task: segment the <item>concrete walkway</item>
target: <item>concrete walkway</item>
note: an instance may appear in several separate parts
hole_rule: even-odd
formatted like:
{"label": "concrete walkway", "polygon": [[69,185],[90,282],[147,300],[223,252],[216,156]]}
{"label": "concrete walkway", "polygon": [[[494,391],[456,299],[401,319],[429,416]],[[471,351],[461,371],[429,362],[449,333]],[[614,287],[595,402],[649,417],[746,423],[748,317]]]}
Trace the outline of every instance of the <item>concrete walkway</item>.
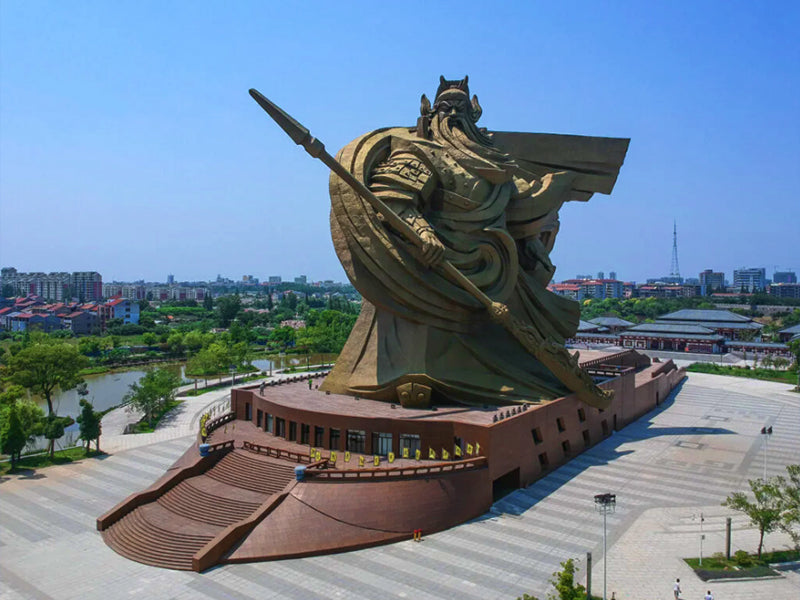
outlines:
{"label": "concrete walkway", "polygon": [[[734,515],[733,549],[755,550],[757,533],[741,517],[719,506],[730,491],[745,489],[747,479],[761,477],[765,453],[759,432],[762,425],[774,426],[767,456],[768,475],[783,473],[786,464],[800,463],[800,397],[780,384],[692,373],[673,398],[639,421],[618,432],[528,488],[514,492],[494,504],[490,512],[469,523],[425,538],[422,543],[406,542],[354,552],[303,559],[219,567],[204,574],[171,571],[142,565],[122,558],[105,545],[94,527],[95,518],[127,495],[154,481],[195,440],[190,417],[170,428],[175,437],[119,451],[105,458],[49,468],[27,477],[3,478],[0,488],[0,598],[112,599],[137,597],[210,599],[455,598],[470,600],[513,599],[527,592],[544,600],[551,589],[547,582],[561,561],[594,553],[593,592],[603,594],[602,518],[594,511],[593,494],[611,492],[617,495],[617,512],[608,518],[608,598],[613,590],[618,600],[671,600],[673,579],[680,577],[685,599],[700,599],[708,588],[717,600],[786,600],[800,597],[800,576],[794,571],[779,579],[704,584],[680,559],[699,555],[699,523],[691,517],[704,511],[705,555],[721,550],[725,516]],[[767,549],[786,547],[786,537],[770,533],[766,539]]]}

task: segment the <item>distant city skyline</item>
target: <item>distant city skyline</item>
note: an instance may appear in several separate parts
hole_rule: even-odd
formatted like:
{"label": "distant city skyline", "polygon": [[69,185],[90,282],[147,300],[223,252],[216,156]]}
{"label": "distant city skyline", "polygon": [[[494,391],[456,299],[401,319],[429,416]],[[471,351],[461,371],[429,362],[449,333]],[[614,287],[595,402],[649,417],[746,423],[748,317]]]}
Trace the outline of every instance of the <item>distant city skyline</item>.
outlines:
{"label": "distant city skyline", "polygon": [[[477,4],[410,3],[403,6],[406,14],[424,13],[430,22],[451,22],[457,9],[458,25],[411,32],[394,5],[326,5],[304,12],[289,4],[246,2],[197,8],[196,3],[76,4],[45,1],[33,3],[0,2],[0,265],[25,270],[98,271],[111,280],[206,280],[220,273],[230,277],[306,274],[313,278],[346,281],[329,236],[328,171],[295,146],[246,94],[257,87],[311,130],[332,153],[364,133],[383,126],[415,124],[422,92],[432,97],[440,77],[470,77],[470,90],[479,96],[483,112],[479,125],[490,129],[631,138],[630,147],[613,194],[567,204],[560,212],[561,227],[552,257],[558,281],[583,272],[616,271],[621,279],[640,281],[670,273],[673,221],[677,221],[681,275],[695,277],[706,268],[732,275],[741,266],[800,270],[800,225],[795,194],[800,187],[800,69],[800,6],[709,3],[577,5],[526,3]],[[264,34],[263,23],[285,23]],[[502,35],[501,43],[486,42],[493,35]]]}

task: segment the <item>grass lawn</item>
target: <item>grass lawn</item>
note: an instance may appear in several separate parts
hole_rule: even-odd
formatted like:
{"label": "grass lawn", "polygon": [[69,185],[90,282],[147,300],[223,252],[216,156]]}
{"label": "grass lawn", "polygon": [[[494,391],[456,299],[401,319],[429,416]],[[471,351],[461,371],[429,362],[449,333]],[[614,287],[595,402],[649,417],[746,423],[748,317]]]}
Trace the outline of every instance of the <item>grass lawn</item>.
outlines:
{"label": "grass lawn", "polygon": [[157,428],[158,424],[163,417],[178,406],[184,402],[177,399],[167,403],[155,414],[150,422],[144,420],[137,422],[129,433],[137,434],[138,433],[152,433]]}
{"label": "grass lawn", "polygon": [[[35,470],[54,465],[67,464],[87,458],[92,458],[106,453],[89,450],[88,456],[84,447],[76,447],[62,450],[56,451],[52,461],[47,453],[38,454],[31,456],[23,456],[16,466],[16,472],[20,470]],[[10,461],[0,463],[0,475],[4,475],[10,472],[11,465]]]}
{"label": "grass lawn", "polygon": [[737,552],[735,556],[729,561],[722,554],[716,554],[710,557],[704,557],[702,567],[699,563],[699,558],[688,558],[683,561],[694,570],[696,575],[704,581],[715,579],[731,579],[775,576],[779,574],[769,568],[768,564],[800,560],[800,551],[794,550],[783,550],[771,552],[764,552],[760,559],[755,555],[750,555],[742,551]]}
{"label": "grass lawn", "polygon": [[695,363],[687,367],[687,371],[692,372],[725,375],[780,382],[790,384],[797,384],[797,376],[796,372],[787,370],[783,371],[779,370],[756,367],[757,368],[747,368],[731,366],[723,366],[712,363]]}

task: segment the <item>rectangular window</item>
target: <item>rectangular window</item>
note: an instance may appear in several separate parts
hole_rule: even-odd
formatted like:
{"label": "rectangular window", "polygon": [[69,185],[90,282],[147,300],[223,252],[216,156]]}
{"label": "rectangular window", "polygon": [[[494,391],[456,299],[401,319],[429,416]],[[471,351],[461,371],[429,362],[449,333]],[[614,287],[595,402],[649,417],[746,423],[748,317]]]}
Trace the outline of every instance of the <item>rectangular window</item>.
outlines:
{"label": "rectangular window", "polygon": [[262,424],[263,416],[263,411],[259,409],[257,411],[257,422],[256,424],[258,428],[261,428]]}
{"label": "rectangular window", "polygon": [[565,427],[563,418],[560,417],[556,419],[557,426],[559,432],[563,432],[567,429]]}
{"label": "rectangular window", "polygon": [[365,453],[366,437],[365,431],[361,430],[347,430],[346,449],[347,450],[353,453]]}
{"label": "rectangular window", "polygon": [[590,436],[588,428],[587,430],[583,430],[582,434],[584,442],[587,448],[590,444]]}
{"label": "rectangular window", "polygon": [[607,421],[605,419],[601,421],[602,433],[604,437],[609,435],[609,429]]}
{"label": "rectangular window", "polygon": [[324,435],[325,431],[324,427],[315,426],[314,431],[314,446],[319,448],[324,446]]}
{"label": "rectangular window", "polygon": [[530,431],[535,444],[541,444],[543,440],[541,433],[540,428],[535,428]]}
{"label": "rectangular window", "polygon": [[548,456],[547,458],[547,453],[542,453],[538,455],[539,462],[542,469],[547,469],[549,465]]}
{"label": "rectangular window", "polygon": [[340,430],[335,428],[330,428],[330,437],[329,450],[339,450],[340,434]]}
{"label": "rectangular window", "polygon": [[252,413],[251,404],[249,403],[245,403],[245,420],[249,420],[248,421],[252,420]]}
{"label": "rectangular window", "polygon": [[399,439],[400,456],[403,456],[403,448],[408,448],[408,454],[410,458],[414,458],[416,451],[421,449],[421,442],[419,434],[400,434]]}
{"label": "rectangular window", "polygon": [[586,418],[585,411],[582,407],[578,409],[578,413],[579,421],[581,422],[585,422]]}
{"label": "rectangular window", "polygon": [[309,444],[310,434],[310,426],[306,424],[302,424],[300,429],[301,433],[300,444]]}
{"label": "rectangular window", "polygon": [[274,433],[274,420],[272,415],[268,413],[267,412],[266,418],[266,422],[265,427],[267,432],[272,433]]}
{"label": "rectangular window", "polygon": [[286,433],[285,420],[282,418],[277,418],[276,416],[275,423],[275,429],[276,427],[275,435],[279,437],[285,437]]}
{"label": "rectangular window", "polygon": [[393,437],[391,433],[374,432],[372,439],[372,448],[373,454],[384,456],[388,455],[392,451],[393,441]]}
{"label": "rectangular window", "polygon": [[570,444],[568,440],[563,440],[561,446],[562,444],[562,449],[565,455],[569,455],[571,449]]}
{"label": "rectangular window", "polygon": [[297,438],[297,423],[295,422],[290,422],[289,425],[289,433],[288,440],[291,441],[295,441]]}

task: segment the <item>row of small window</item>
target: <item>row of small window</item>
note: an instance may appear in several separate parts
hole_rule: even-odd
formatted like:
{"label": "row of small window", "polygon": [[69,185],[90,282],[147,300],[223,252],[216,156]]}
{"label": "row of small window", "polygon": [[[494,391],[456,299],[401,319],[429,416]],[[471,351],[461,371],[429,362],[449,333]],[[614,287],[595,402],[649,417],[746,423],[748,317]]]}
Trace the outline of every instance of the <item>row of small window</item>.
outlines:
{"label": "row of small window", "polygon": [[[543,439],[540,428],[535,428],[530,431],[534,442],[537,445],[542,443]],[[607,420],[601,420],[602,435],[605,437],[609,435],[609,429]],[[590,438],[589,429],[582,430],[582,436],[587,447],[590,445]],[[567,454],[570,451],[569,442],[565,440],[566,441],[562,441],[562,447]],[[557,420],[559,432],[564,432],[563,423],[562,419],[558,418]]]}
{"label": "row of small window", "polygon": [[[320,426],[313,426],[313,444],[311,444],[311,425],[301,423],[299,443],[311,445],[318,448],[327,448],[331,450],[340,450],[341,430],[337,428],[329,428],[327,439],[325,428]],[[257,410],[256,419],[256,426],[279,437],[283,437],[290,441],[298,441],[297,434],[297,423],[292,421],[288,422],[288,431],[285,419]],[[345,433],[345,450],[355,453],[366,454],[366,445],[367,433],[363,430],[353,430],[347,429]],[[372,432],[372,449],[371,454],[385,456],[393,451],[394,434],[381,432]],[[408,448],[409,455],[413,456],[417,450],[421,450],[421,442],[419,434],[399,434],[399,451],[402,455],[404,448]]]}

